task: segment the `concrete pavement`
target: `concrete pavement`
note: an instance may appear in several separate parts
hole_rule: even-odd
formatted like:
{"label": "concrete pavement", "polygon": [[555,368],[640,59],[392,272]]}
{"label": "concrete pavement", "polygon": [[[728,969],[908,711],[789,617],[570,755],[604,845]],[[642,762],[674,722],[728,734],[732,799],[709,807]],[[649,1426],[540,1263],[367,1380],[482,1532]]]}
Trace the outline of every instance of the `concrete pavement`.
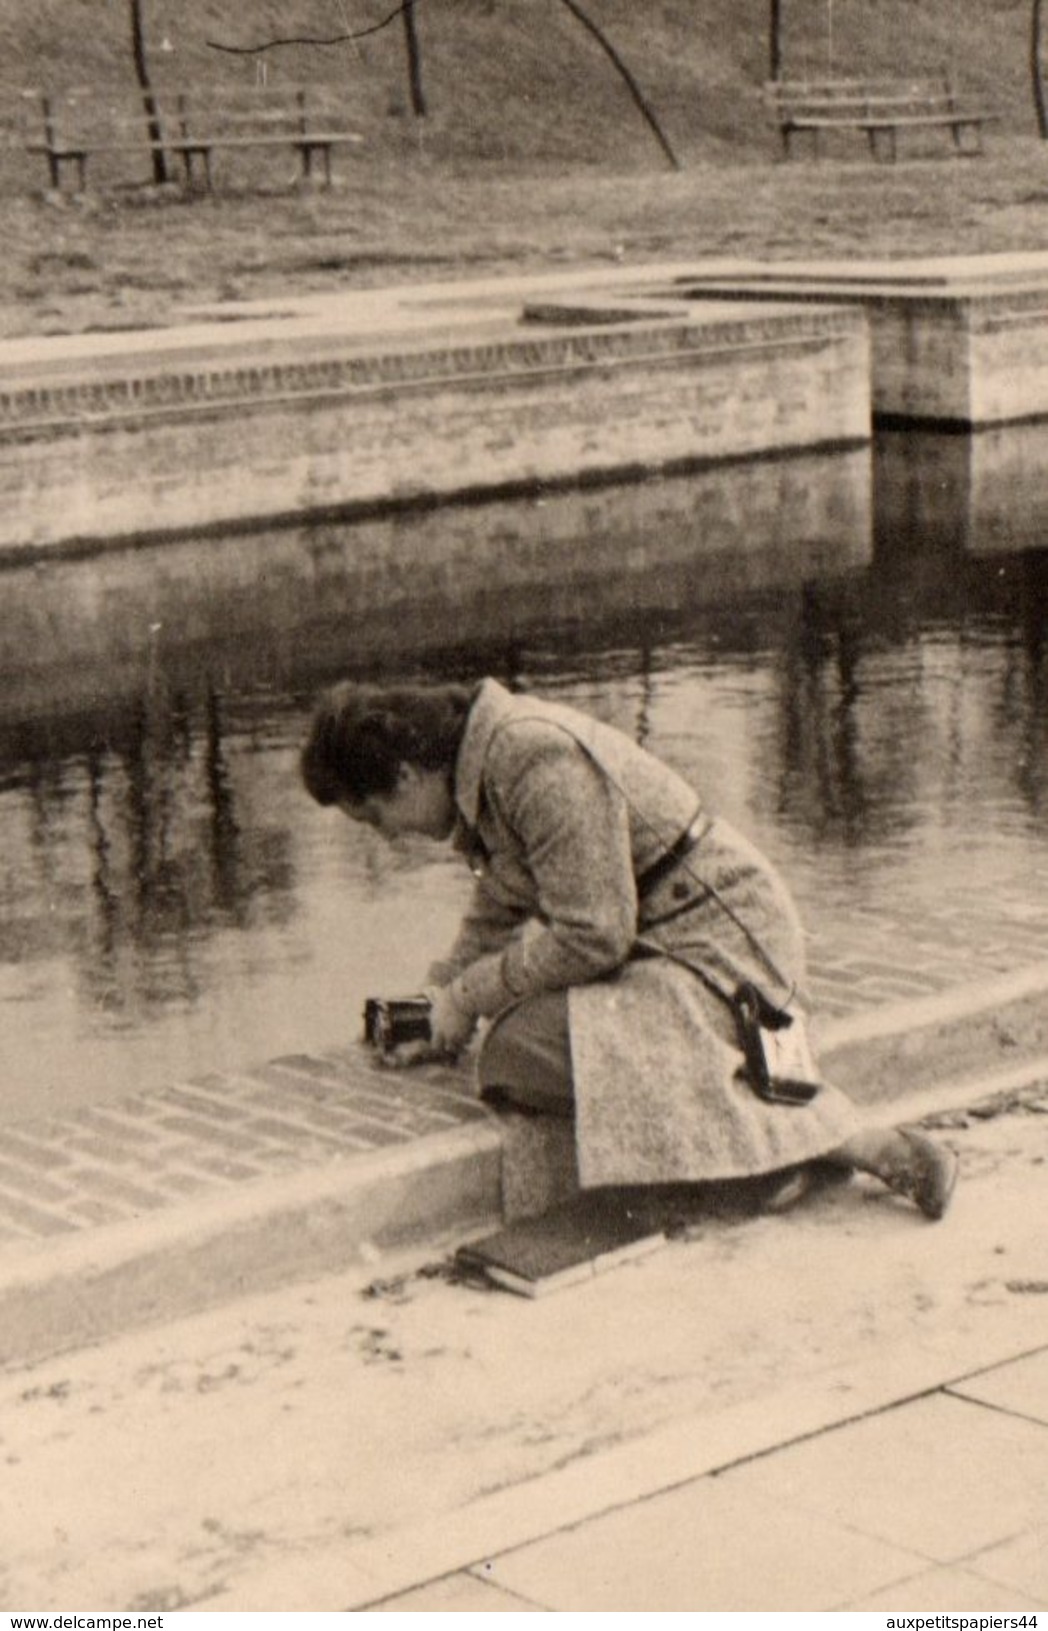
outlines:
{"label": "concrete pavement", "polygon": [[1048,1598],[1048,1346],[953,1380],[920,1395],[711,1474],[677,1483],[369,1606],[387,1611],[835,1610],[969,1614],[1042,1611]]}
{"label": "concrete pavement", "polygon": [[961,1119],[944,1132],[961,1154],[962,1180],[949,1218],[934,1226],[868,1179],[833,1187],[783,1216],[703,1217],[651,1256],[535,1302],[446,1280],[439,1249],[418,1247],[169,1321],[8,1372],[0,1381],[0,1449],[6,1489],[0,1603],[43,1610],[320,1610],[885,1608],[913,1611],[1033,1611],[1044,1602],[1048,1476],[1048,1268],[1043,1220],[1048,1121],[1042,1099]]}
{"label": "concrete pavement", "polygon": [[[812,1352],[783,1369],[766,1393],[674,1421],[638,1439],[582,1452],[527,1483],[510,1486],[405,1531],[312,1555],[308,1572],[282,1564],[216,1596],[214,1605],[312,1604],[384,1611],[726,1611],[1037,1612],[1048,1600],[1048,1243],[1043,1226],[1048,1120],[1025,1113],[982,1124],[972,1140],[958,1139],[967,1182],[951,1220],[937,1229],[886,1239],[869,1234],[842,1278],[842,1252],[806,1217],[779,1221],[802,1232],[817,1262],[790,1274],[788,1248],[764,1219],[737,1238],[735,1316],[724,1336],[734,1341],[779,1341],[751,1324],[756,1298],[740,1292],[738,1279],[749,1274],[773,1321],[805,1327]],[[835,1315],[845,1330],[895,1252],[894,1289],[930,1315],[883,1343],[885,1308],[865,1307],[868,1330],[828,1336]],[[673,1275],[673,1263],[641,1263],[603,1290],[627,1300],[636,1293],[628,1278]],[[827,1307],[803,1310],[807,1272],[823,1283]],[[831,1231],[837,1197],[826,1197],[815,1217]],[[966,1276],[973,1275],[951,1315],[949,1281]],[[848,1360],[820,1369],[828,1350],[851,1349]],[[727,1381],[724,1363],[709,1380],[710,1401]],[[573,1310],[585,1341],[586,1310]]]}

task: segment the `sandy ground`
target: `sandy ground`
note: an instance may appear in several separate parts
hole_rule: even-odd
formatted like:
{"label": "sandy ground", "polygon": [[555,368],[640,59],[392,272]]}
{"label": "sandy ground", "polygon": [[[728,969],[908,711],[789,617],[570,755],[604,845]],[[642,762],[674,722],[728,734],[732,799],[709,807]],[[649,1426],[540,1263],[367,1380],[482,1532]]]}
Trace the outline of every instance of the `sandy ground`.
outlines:
{"label": "sandy ground", "polygon": [[419,1274],[423,1258],[374,1264],[372,1283],[360,1269],[186,1319],[5,1376],[0,1384],[0,1457],[6,1491],[0,1601],[11,1607],[150,1611],[195,1606],[231,1585],[249,1599],[252,1571],[299,1565],[312,1549],[396,1535],[491,1493],[676,1423],[692,1434],[729,1406],[776,1395],[850,1364],[945,1340],[964,1375],[966,1343],[990,1327],[1019,1354],[1048,1287],[1043,1211],[1048,1115],[1027,1108],[948,1131],[963,1157],[964,1177],[949,1219],[933,1226],[865,1179],[827,1191],[785,1216],[702,1223],[693,1239],[671,1241],[652,1256],[536,1302]]}

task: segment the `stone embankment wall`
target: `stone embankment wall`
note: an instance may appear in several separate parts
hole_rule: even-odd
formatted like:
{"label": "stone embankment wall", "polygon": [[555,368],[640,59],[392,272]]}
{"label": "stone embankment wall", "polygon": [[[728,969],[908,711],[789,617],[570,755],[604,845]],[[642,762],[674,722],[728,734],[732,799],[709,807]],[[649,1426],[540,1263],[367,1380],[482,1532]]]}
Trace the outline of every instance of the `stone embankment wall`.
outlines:
{"label": "stone embankment wall", "polygon": [[181,345],[176,334],[150,345],[80,344],[66,353],[53,341],[34,351],[0,349],[0,557],[428,502],[458,495],[530,487],[813,448],[863,445],[869,438],[869,343],[862,312],[717,306],[695,311],[561,327],[481,324],[448,338],[296,334],[294,322],[272,321],[264,335],[230,342],[228,327],[211,351],[199,330]]}

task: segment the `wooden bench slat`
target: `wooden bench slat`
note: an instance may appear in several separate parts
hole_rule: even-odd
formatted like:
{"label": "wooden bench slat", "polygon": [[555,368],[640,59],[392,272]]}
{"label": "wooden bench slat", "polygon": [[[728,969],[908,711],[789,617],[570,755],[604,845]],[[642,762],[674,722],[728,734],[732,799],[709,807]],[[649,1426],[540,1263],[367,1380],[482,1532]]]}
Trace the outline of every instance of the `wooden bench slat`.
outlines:
{"label": "wooden bench slat", "polygon": [[[791,137],[795,131],[808,131],[817,145],[819,132],[855,130],[865,133],[875,155],[895,158],[897,130],[928,128],[950,129],[958,152],[981,152],[982,126],[1000,117],[996,112],[965,103],[957,94],[948,73],[893,79],[885,77],[778,80],[764,87],[776,117],[787,156],[791,153]],[[891,137],[886,149],[879,140],[884,136]]]}
{"label": "wooden bench slat", "polygon": [[826,100],[815,97],[796,98],[790,102],[788,111],[810,108],[825,111],[839,112],[846,116],[851,109],[894,108],[904,109],[914,107],[926,108],[930,110],[951,111],[957,104],[956,98],[945,96],[922,98],[907,96],[869,96],[857,95],[839,99]]}
{"label": "wooden bench slat", "polygon": [[828,96],[838,93],[850,94],[861,88],[875,94],[882,92],[894,93],[909,89],[913,94],[936,93],[941,91],[948,82],[944,77],[910,77],[889,76],[881,78],[857,78],[782,80],[766,82],[765,89],[771,95],[791,95],[809,93]]}
{"label": "wooden bench slat", "polygon": [[63,167],[75,164],[81,189],[85,186],[88,158],[94,153],[166,152],[182,159],[187,182],[194,180],[195,163],[201,164],[208,187],[212,186],[211,157],[216,150],[286,147],[299,153],[304,177],[311,175],[314,157],[322,162],[327,183],[331,180],[331,152],[337,146],[361,145],[363,136],[345,125],[338,97],[313,94],[305,87],[287,87],[275,92],[268,88],[219,96],[170,91],[156,92],[148,108],[144,98],[111,98],[76,89],[62,94],[24,93],[21,144],[26,152],[47,158],[53,185],[60,186]]}
{"label": "wooden bench slat", "polygon": [[274,146],[282,147],[308,145],[318,146],[359,145],[363,139],[359,134],[317,132],[309,131],[282,135],[226,136],[222,135],[200,138],[172,138],[152,145],[174,151],[183,148],[212,148]]}
{"label": "wooden bench slat", "polygon": [[883,117],[873,114],[866,116],[851,116],[845,121],[822,116],[794,116],[791,121],[796,128],[887,128],[923,125],[942,126],[971,123],[978,124],[995,120],[1000,115],[989,113],[956,111],[946,114],[920,114]]}
{"label": "wooden bench slat", "polygon": [[183,138],[176,137],[152,143],[146,136],[138,142],[126,141],[100,142],[50,146],[44,142],[18,144],[22,150],[37,155],[51,155],[59,158],[74,157],[79,154],[162,151],[174,152],[235,147],[278,146],[282,147],[356,145],[364,141],[360,135],[341,133],[309,132],[279,136]]}

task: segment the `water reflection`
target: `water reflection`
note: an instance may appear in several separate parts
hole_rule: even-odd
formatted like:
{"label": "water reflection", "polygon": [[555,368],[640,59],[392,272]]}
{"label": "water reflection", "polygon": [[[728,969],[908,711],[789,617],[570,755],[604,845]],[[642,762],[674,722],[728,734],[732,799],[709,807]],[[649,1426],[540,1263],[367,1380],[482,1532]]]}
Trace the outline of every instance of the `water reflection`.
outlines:
{"label": "water reflection", "polygon": [[[0,988],[10,1075],[34,1094],[43,1071],[52,1097],[119,1095],[154,1081],[344,1037],[366,981],[414,979],[427,936],[439,947],[465,885],[447,857],[409,847],[391,854],[361,834],[341,832],[298,791],[294,756],[310,695],[340,673],[491,673],[592,707],[682,766],[717,807],[746,826],[789,868],[827,966],[841,947],[882,936],[886,900],[897,931],[942,950],[982,888],[986,923],[1004,922],[1046,867],[1048,556],[1034,547],[1041,511],[1038,481],[1026,531],[1019,495],[1007,492],[1013,549],[1001,549],[1003,495],[967,442],[912,438],[880,440],[872,468],[866,454],[776,461],[645,483],[204,544],[195,542],[6,574],[0,617]],[[1013,485],[1017,456],[1003,433],[993,433]],[[989,545],[981,534],[990,493]]]}
{"label": "water reflection", "polygon": [[974,436],[926,433],[885,432],[878,436],[874,469],[874,525],[877,550],[910,546],[919,541],[922,551],[1005,555],[1038,543],[1048,535],[1048,423],[1040,421],[983,431]]}
{"label": "water reflection", "polygon": [[781,695],[781,763],[777,809],[780,816],[809,827],[814,838],[822,835],[830,825],[840,826],[845,843],[859,844],[875,825],[874,802],[866,786],[867,769],[860,753],[856,713],[860,695],[861,636],[858,612],[810,584],[801,593],[798,618],[783,657]]}
{"label": "water reflection", "polygon": [[[206,682],[195,698],[158,682],[125,708],[94,716],[84,753],[53,758],[49,732],[42,745],[28,733],[17,778],[0,805],[7,857],[9,896],[15,907],[6,922],[19,924],[17,938],[4,947],[4,959],[20,963],[53,958],[63,950],[73,956],[85,1001],[115,1015],[143,1020],[154,1006],[197,1001],[207,972],[198,951],[216,929],[246,930],[261,917],[278,924],[295,912],[289,836],[284,826],[238,814],[222,696]],[[21,813],[30,818],[19,833]]]}

